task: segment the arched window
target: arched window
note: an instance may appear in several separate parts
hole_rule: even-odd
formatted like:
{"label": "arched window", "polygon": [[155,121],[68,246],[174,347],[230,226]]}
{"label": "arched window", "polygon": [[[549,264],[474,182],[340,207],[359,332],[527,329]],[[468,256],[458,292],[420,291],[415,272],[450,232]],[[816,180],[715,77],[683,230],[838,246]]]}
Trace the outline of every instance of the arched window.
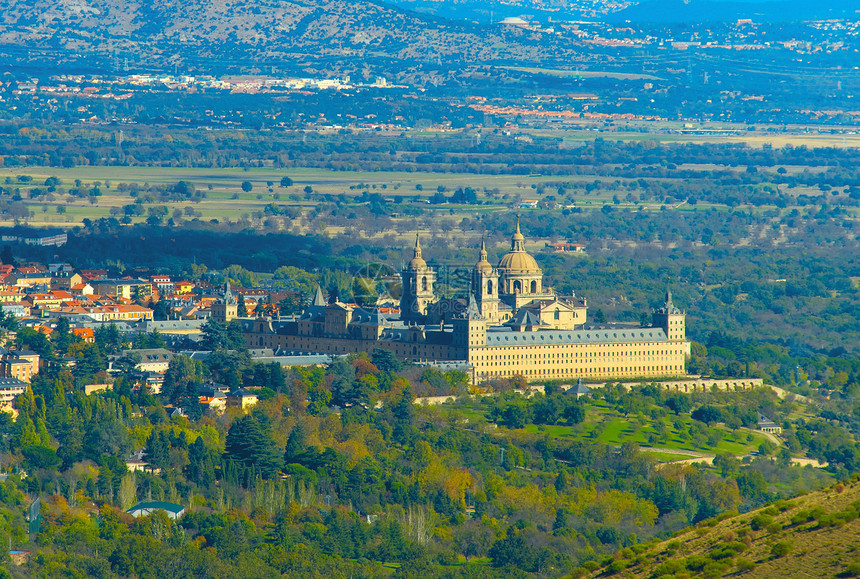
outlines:
{"label": "arched window", "polygon": [[557,307],[554,312],[554,319],[556,320],[560,320],[560,311]]}
{"label": "arched window", "polygon": [[428,281],[426,276],[425,276],[423,277],[422,278],[422,291],[427,291],[428,289]]}
{"label": "arched window", "polygon": [[537,293],[538,289],[537,291],[538,284],[537,286],[537,281],[532,281],[531,284],[531,293],[533,294]]}
{"label": "arched window", "polygon": [[518,293],[522,291],[522,286],[520,281],[516,280],[513,285],[513,289],[514,293]]}
{"label": "arched window", "polygon": [[487,293],[488,295],[492,295],[493,293],[493,283],[491,280],[487,282]]}

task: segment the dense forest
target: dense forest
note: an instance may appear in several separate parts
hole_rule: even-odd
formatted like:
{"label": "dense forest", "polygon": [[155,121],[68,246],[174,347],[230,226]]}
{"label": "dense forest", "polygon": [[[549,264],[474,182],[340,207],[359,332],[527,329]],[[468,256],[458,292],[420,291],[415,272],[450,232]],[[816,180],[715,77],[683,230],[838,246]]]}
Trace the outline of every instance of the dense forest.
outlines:
{"label": "dense forest", "polygon": [[[495,383],[493,392],[444,406],[414,405],[415,394],[461,396],[469,388],[465,374],[405,365],[382,350],[370,356],[350,356],[324,368],[291,368],[251,362],[238,334],[210,321],[204,331],[214,354],[203,363],[180,355],[171,361],[160,396],[135,389],[134,359],[118,358],[122,372],[111,391],[85,396],[82,385],[104,379],[105,357],[132,345],[153,347],[161,343],[159,335],[143,335],[130,345],[110,326],[98,332],[95,344],[82,343],[61,326],[50,341],[36,331],[19,331],[20,345],[37,350],[51,363],[17,402],[18,419],[2,417],[4,467],[12,471],[2,488],[2,534],[34,552],[27,567],[7,567],[14,576],[318,576],[490,577],[559,576],[603,559],[618,549],[649,541],[724,512],[745,511],[782,497],[817,488],[860,468],[856,413],[857,368],[843,368],[828,399],[811,391],[820,408],[763,390],[732,393],[669,393],[655,386],[595,385],[593,396],[576,399],[548,383],[545,393],[525,397],[517,380]],[[260,402],[249,413],[234,408],[219,416],[195,409],[184,416],[166,414],[177,404],[192,409],[197,387],[205,380],[260,388]],[[688,448],[717,453],[713,468],[658,462],[658,454],[640,449],[639,438],[647,446]],[[160,513],[136,519],[122,512],[140,500],[165,500],[184,504],[189,512],[176,523]],[[774,417],[784,428],[782,447],[753,438],[758,411]],[[36,496],[42,496],[41,529],[28,539],[23,511]],[[714,364],[739,344],[695,348],[697,364]],[[142,448],[153,471],[128,472],[124,458]],[[806,455],[829,461],[829,471],[789,466],[794,457]],[[71,370],[53,362],[69,355],[78,360]],[[727,450],[754,445],[743,461]],[[613,443],[617,423],[627,442]]]}

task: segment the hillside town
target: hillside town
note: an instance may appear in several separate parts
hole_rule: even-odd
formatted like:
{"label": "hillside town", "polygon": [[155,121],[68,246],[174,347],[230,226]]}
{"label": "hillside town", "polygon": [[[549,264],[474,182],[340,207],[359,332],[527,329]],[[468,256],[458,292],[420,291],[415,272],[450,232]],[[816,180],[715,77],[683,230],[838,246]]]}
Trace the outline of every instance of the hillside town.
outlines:
{"label": "hillside town", "polygon": [[[107,270],[78,269],[67,263],[28,263],[19,265],[0,264],[0,319],[5,347],[0,348],[0,409],[16,414],[13,403],[40,370],[49,365],[71,370],[87,356],[85,346],[96,343],[100,332],[112,335],[119,346],[115,354],[106,357],[103,383],[83,385],[86,394],[110,388],[114,376],[121,374],[134,377],[137,388],[158,395],[171,359],[179,352],[200,361],[209,353],[201,344],[204,339],[207,321],[226,323],[240,315],[277,312],[277,306],[271,303],[295,292],[277,292],[221,286],[162,275],[112,277]],[[257,396],[245,389],[232,390],[227,386],[209,381],[203,384],[200,394],[200,404],[219,412],[232,404],[244,409],[256,402]],[[261,349],[251,351],[252,360],[297,365],[329,362],[329,357],[275,356],[279,352]],[[46,343],[80,344],[82,348],[70,348],[68,355],[50,359],[39,352]]]}

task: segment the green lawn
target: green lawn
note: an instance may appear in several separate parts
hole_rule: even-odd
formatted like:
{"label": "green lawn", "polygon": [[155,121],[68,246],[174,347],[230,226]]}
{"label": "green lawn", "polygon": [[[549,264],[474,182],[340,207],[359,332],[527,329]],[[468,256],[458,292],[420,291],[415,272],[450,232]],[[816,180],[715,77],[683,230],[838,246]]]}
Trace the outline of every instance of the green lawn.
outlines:
{"label": "green lawn", "polygon": [[[760,444],[767,440],[763,435],[745,430],[734,432],[721,426],[713,427],[720,430],[722,438],[714,447],[707,444],[697,446],[691,439],[683,437],[679,431],[673,426],[670,418],[662,418],[666,433],[655,441],[649,440],[649,435],[657,435],[657,431],[654,427],[655,422],[648,418],[643,419],[641,423],[634,417],[626,418],[615,411],[604,407],[602,402],[594,401],[587,408],[586,419],[583,424],[572,427],[565,425],[527,425],[523,430],[533,433],[545,433],[557,438],[564,438],[578,440],[592,440],[614,446],[619,446],[626,442],[634,442],[640,445],[672,450],[673,449],[715,454],[724,453],[741,456],[755,452]],[[689,429],[693,421],[688,415],[681,418],[683,429]],[[747,434],[752,434],[752,441],[747,440]]]}

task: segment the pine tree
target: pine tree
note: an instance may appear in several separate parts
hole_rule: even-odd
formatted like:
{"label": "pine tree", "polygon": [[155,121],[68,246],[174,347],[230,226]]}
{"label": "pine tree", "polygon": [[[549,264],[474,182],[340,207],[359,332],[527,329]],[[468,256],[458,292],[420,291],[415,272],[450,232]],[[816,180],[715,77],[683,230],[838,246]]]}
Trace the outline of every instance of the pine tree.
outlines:
{"label": "pine tree", "polygon": [[[268,428],[251,415],[246,415],[233,422],[227,434],[225,447],[224,458],[226,462],[231,463],[236,467],[256,468],[263,478],[271,478],[280,468],[282,461]],[[241,476],[237,478],[241,480]]]}

